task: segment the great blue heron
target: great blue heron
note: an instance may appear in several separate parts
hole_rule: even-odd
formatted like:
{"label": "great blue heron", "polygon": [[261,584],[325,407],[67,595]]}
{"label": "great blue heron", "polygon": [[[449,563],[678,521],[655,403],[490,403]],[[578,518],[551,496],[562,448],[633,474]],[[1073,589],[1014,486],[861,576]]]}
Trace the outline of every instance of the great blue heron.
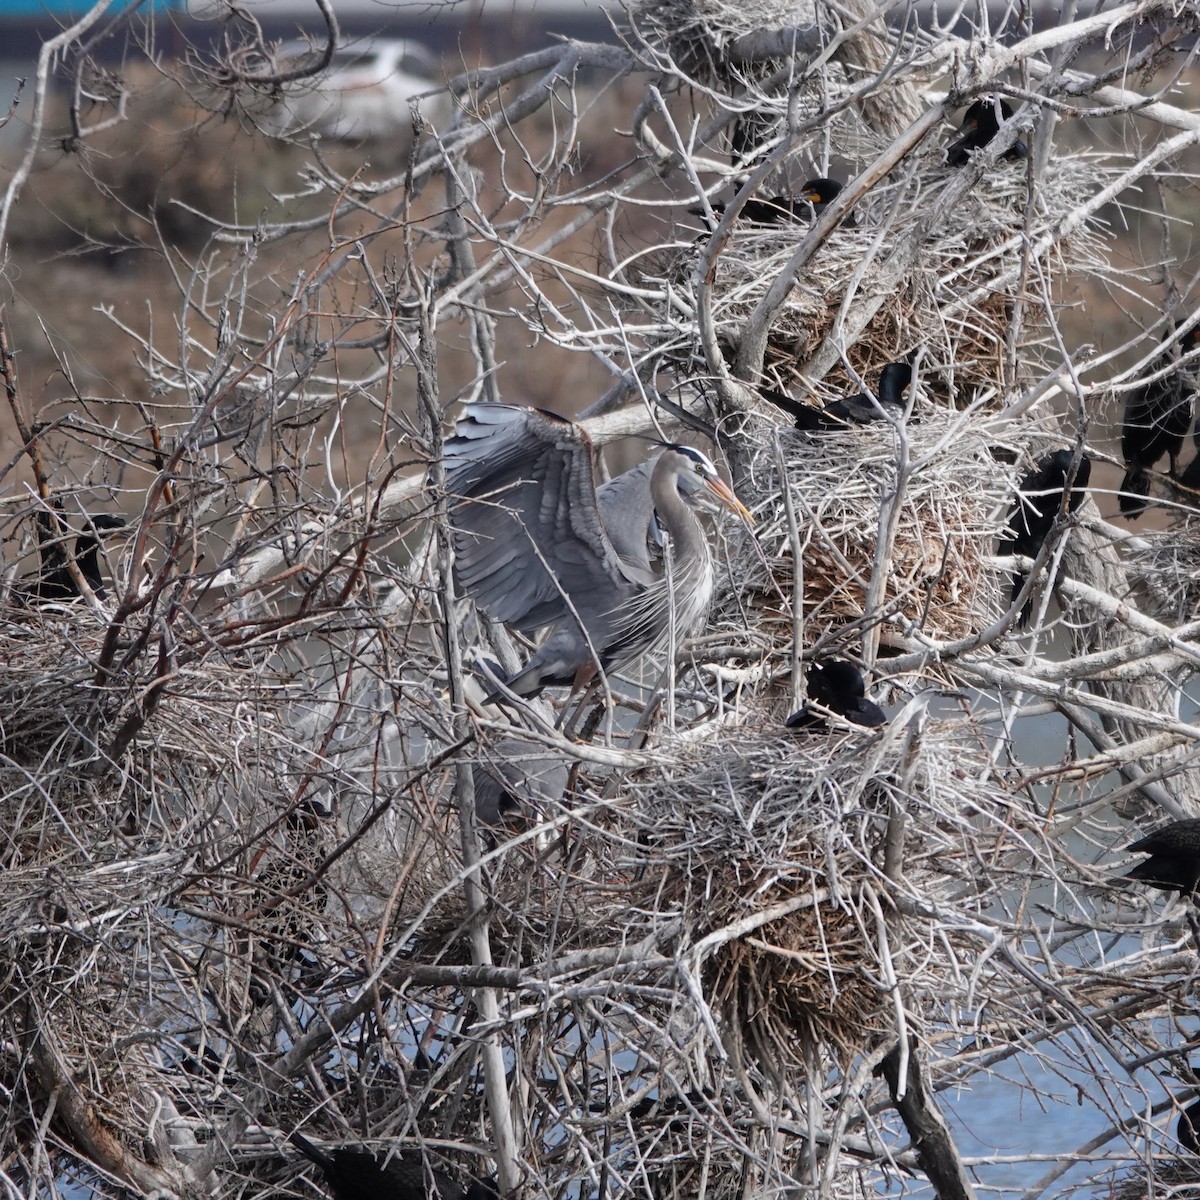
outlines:
{"label": "great blue heron", "polygon": [[1150,854],[1150,858],[1138,864],[1119,879],[1143,882],[1156,889],[1175,892],[1194,897],[1200,887],[1200,819],[1192,818],[1172,822],[1148,834],[1126,848],[1130,852]]}
{"label": "great blue heron", "polygon": [[[710,499],[751,524],[751,516],[703,453],[686,446],[669,444],[652,463],[645,463],[597,489],[595,448],[583,427],[545,410],[494,404],[469,404],[445,450],[456,576],[462,590],[495,619],[527,634],[551,625],[551,632],[523,669],[505,683],[511,692],[531,698],[547,686],[570,685],[575,692],[589,683],[599,668],[609,673],[674,637],[682,637],[707,610],[713,586],[713,568],[707,538],[692,508]],[[648,541],[658,529],[667,536],[664,571],[655,570]]]}
{"label": "great blue heron", "polygon": [[[1013,109],[1007,102],[995,96],[986,96],[970,105],[965,112],[959,131],[962,136],[948,147],[946,157],[948,165],[955,167],[967,165],[973,153],[987,146],[998,133],[1002,124],[1010,120],[1013,115]],[[1003,156],[1010,160],[1027,158],[1029,154],[1028,145],[1018,138]]]}
{"label": "great blue heron", "polygon": [[[1044,456],[1020,482],[1018,493],[1007,518],[1007,526],[1011,532],[1000,539],[997,549],[999,555],[1020,555],[1036,559],[1062,508],[1063,494],[1070,480],[1071,490],[1067,505],[1067,513],[1074,513],[1085,498],[1092,464],[1086,454],[1081,454],[1072,473],[1073,453],[1069,450],[1063,449]],[[1015,601],[1025,582],[1025,574],[1018,572],[1012,576],[1011,602]],[[1032,595],[1019,616],[1018,623],[1023,625],[1028,619],[1032,609]]]}
{"label": "great blue heron", "polygon": [[[1131,393],[1126,403],[1122,436],[1122,454],[1127,470],[1121,486],[1120,507],[1122,515],[1129,519],[1137,519],[1145,509],[1150,487],[1149,471],[1164,454],[1168,455],[1172,478],[1177,472],[1177,460],[1193,418],[1195,385],[1188,373],[1174,365],[1173,350],[1169,348],[1152,363],[1151,372],[1166,371],[1160,378],[1153,379]],[[1177,354],[1184,354],[1200,345],[1200,324],[1181,338]]]}
{"label": "great blue heron", "polygon": [[497,1200],[498,1190],[495,1178],[475,1179],[464,1189],[448,1172],[436,1169],[427,1170],[421,1155],[377,1154],[363,1147],[337,1146],[327,1152],[319,1148],[298,1132],[293,1132],[289,1139],[304,1155],[321,1168],[335,1200]]}
{"label": "great blue heron", "polygon": [[476,816],[484,825],[497,825],[511,814],[536,812],[562,800],[569,781],[570,761],[560,752],[525,738],[505,736],[493,746],[481,749],[481,759],[473,771]]}

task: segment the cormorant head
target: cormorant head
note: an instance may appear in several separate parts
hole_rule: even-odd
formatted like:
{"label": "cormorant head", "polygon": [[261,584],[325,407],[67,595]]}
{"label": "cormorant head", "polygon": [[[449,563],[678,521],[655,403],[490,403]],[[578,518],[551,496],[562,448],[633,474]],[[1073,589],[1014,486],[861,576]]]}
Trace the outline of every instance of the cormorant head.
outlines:
{"label": "cormorant head", "polygon": [[1053,472],[1057,477],[1065,482],[1067,472],[1069,468],[1072,456],[1071,449],[1059,449],[1047,455],[1042,461],[1048,473]]}
{"label": "cormorant head", "polygon": [[[964,115],[960,128],[961,132],[972,132],[982,127],[996,130],[1001,122],[1009,120],[1013,115],[1013,109],[1007,101],[993,95],[988,95],[971,104]],[[999,109],[999,119],[997,119],[997,105]]]}
{"label": "cormorant head", "polygon": [[[831,659],[822,664],[814,664],[807,669],[806,678],[809,699],[840,715],[851,723],[869,728],[876,728],[886,723],[887,717],[882,708],[866,696],[864,680],[858,669],[850,661]],[[788,728],[823,728],[823,723],[805,708],[787,719]]]}
{"label": "cormorant head", "polygon": [[848,701],[860,699],[865,695],[865,686],[860,672],[850,663],[844,660],[834,659],[824,663],[811,665],[806,674],[809,693],[812,698],[836,710]]}
{"label": "cormorant head", "polygon": [[843,184],[839,181],[828,178],[817,178],[804,182],[800,194],[800,198],[815,206],[819,204],[824,205],[832,202],[843,189]]}
{"label": "cormorant head", "polygon": [[487,1177],[473,1179],[463,1194],[463,1200],[499,1200],[500,1197],[498,1179],[495,1175]]}
{"label": "cormorant head", "polygon": [[125,518],[114,514],[101,513],[86,517],[86,524],[90,525],[101,538],[110,532],[127,529],[127,522]]}
{"label": "cormorant head", "polygon": [[912,382],[912,366],[906,362],[892,362],[885,365],[880,374],[880,392],[886,395],[893,395],[898,399],[903,390]]}

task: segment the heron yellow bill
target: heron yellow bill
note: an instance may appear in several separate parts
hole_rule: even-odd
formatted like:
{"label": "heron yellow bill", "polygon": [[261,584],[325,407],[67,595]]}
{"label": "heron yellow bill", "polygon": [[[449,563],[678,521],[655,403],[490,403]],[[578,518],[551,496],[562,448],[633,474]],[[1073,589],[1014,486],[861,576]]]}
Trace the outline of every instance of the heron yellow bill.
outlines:
{"label": "heron yellow bill", "polygon": [[708,490],[721,505],[737,516],[750,527],[754,527],[754,520],[751,513],[738,498],[731,488],[717,477],[716,479],[706,479],[705,483]]}

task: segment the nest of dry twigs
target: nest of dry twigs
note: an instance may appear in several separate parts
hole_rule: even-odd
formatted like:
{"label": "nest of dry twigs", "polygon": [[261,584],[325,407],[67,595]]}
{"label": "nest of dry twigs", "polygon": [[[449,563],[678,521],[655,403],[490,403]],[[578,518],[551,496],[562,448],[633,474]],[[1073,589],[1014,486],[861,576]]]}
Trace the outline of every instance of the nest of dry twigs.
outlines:
{"label": "nest of dry twigs", "polygon": [[97,667],[106,631],[94,613],[80,602],[70,605],[22,608],[10,607],[0,628],[0,651],[6,667],[0,682],[0,711],[4,712],[3,753],[7,758],[28,768],[48,758],[68,758],[77,774],[87,761],[95,763],[122,704],[124,690],[119,686],[104,687]]}
{"label": "nest of dry twigs", "polygon": [[641,0],[630,14],[632,28],[641,39],[665,52],[680,70],[706,83],[726,87],[736,82],[737,72],[724,53],[728,45],[738,37],[763,30],[789,26],[811,18],[795,5],[788,5],[776,0],[756,0],[740,5],[718,0]]}
{"label": "nest of dry twigs", "polygon": [[988,434],[964,416],[948,420],[935,407],[919,405],[902,436],[883,423],[820,434],[779,431],[778,439],[789,488],[784,504],[775,447],[764,437],[752,478],[759,501],[757,540],[771,569],[769,574],[751,545],[741,547],[725,588],[719,592],[711,621],[720,626],[751,631],[755,645],[765,641],[781,657],[789,652],[793,635],[792,609],[802,596],[804,642],[808,646],[831,629],[880,623],[905,636],[918,631],[941,640],[968,635],[1000,609],[1000,576],[984,565],[1007,516],[1018,470],[996,462]]}
{"label": "nest of dry twigs", "polygon": [[[89,1084],[88,1098],[111,1096],[113,1125],[120,1125],[123,1102],[143,1095],[157,1067],[149,1053],[135,1064],[111,1053],[111,1046],[139,1025],[144,983],[157,969],[152,946],[170,945],[192,960],[215,951],[223,929],[244,948],[258,945],[260,963],[286,956],[325,899],[305,878],[310,868],[281,819],[307,755],[289,749],[281,712],[262,698],[285,694],[263,657],[232,653],[198,665],[161,655],[154,635],[142,639],[134,620],[116,637],[105,616],[79,600],[69,604],[6,608],[0,630],[0,653],[6,665],[0,684],[4,753],[0,758],[0,943],[5,946],[5,986],[29,1001],[26,1027],[52,1031],[56,1054]],[[222,862],[221,883],[196,885],[210,861]],[[176,998],[166,984],[156,997],[165,1015]],[[215,926],[197,918],[207,907],[217,916]],[[117,654],[105,656],[110,637],[115,637]],[[156,707],[148,701],[158,691],[166,702]],[[53,1004],[53,1012],[36,1009],[43,1000]]]}
{"label": "nest of dry twigs", "polygon": [[[848,1054],[884,1033],[894,1019],[887,979],[916,970],[897,931],[884,877],[885,847],[891,840],[894,863],[937,892],[944,881],[937,857],[955,841],[971,812],[989,801],[981,780],[983,756],[947,725],[919,735],[903,724],[872,734],[859,729],[796,734],[775,726],[757,731],[716,728],[711,737],[680,748],[662,768],[630,779],[623,803],[625,860],[637,886],[619,912],[599,894],[591,901],[595,911],[623,920],[630,939],[668,915],[681,923],[675,958],[703,982],[703,996],[719,1012],[725,1031],[742,1040],[768,1072],[787,1059],[803,1063],[806,1050],[835,1048]],[[920,810],[920,822],[906,822],[903,813]]]}
{"label": "nest of dry twigs", "polygon": [[1187,514],[1165,531],[1148,531],[1134,544],[1129,552],[1127,570],[1129,578],[1136,581],[1142,592],[1142,607],[1160,620],[1174,624],[1190,622],[1200,615],[1200,516]]}
{"label": "nest of dry twigs", "polygon": [[1169,1197],[1173,1200],[1198,1200],[1200,1196],[1200,1160],[1193,1156],[1185,1156],[1173,1161],[1155,1162],[1150,1171],[1114,1173],[1108,1194],[1109,1200],[1156,1200]]}
{"label": "nest of dry twigs", "polygon": [[[917,988],[884,875],[885,856],[927,895],[940,895],[949,881],[946,863],[958,862],[977,813],[996,806],[996,783],[986,779],[986,754],[959,727],[944,723],[922,732],[907,722],[873,732],[841,726],[824,733],[793,733],[774,723],[757,728],[717,722],[691,741],[661,743],[653,769],[630,773],[616,798],[600,799],[586,786],[563,806],[547,805],[542,816],[560,816],[562,836],[540,855],[529,841],[514,843],[494,867],[492,920],[508,966],[521,965],[535,945],[544,959],[551,929],[555,956],[609,944],[660,944],[639,958],[638,975],[649,989],[642,1016],[651,1026],[681,1020],[678,1013],[654,1015],[653,977],[663,976],[663,995],[673,995],[683,970],[697,1003],[691,1021],[718,1037],[740,1039],[766,1072],[815,1050],[850,1054],[887,1032],[894,1020],[888,979],[903,971]],[[459,902],[450,898],[421,928],[422,946],[441,942],[442,962],[466,961]]]}
{"label": "nest of dry twigs", "polygon": [[[1088,160],[1068,158],[1052,163],[1039,185],[1035,207],[1028,213],[1025,163],[995,163],[959,201],[942,203],[961,173],[942,164],[942,142],[921,151],[919,174],[878,186],[858,209],[859,228],[838,227],[805,266],[771,324],[762,380],[770,385],[820,404],[861,389],[845,364],[873,385],[884,364],[921,353],[927,389],[936,402],[958,409],[984,401],[1002,405],[1015,383],[1008,340],[1019,301],[1022,333],[1015,350],[1018,365],[1036,370],[1051,292],[1020,291],[1022,248],[1033,244],[1040,276],[1064,280],[1071,272],[1105,270],[1101,237],[1087,225],[1043,248],[1041,242],[1063,216],[1099,187],[1100,173]],[[764,227],[739,222],[718,256],[712,286],[714,323],[721,346],[735,348],[753,313],[809,232],[805,224]],[[667,293],[696,302],[695,271],[707,239],[692,237],[642,262],[641,283],[670,283]],[[681,335],[671,350],[685,370],[707,369],[695,360],[695,345]],[[851,339],[842,323],[859,308],[872,315]],[[823,350],[834,346],[832,362]]]}

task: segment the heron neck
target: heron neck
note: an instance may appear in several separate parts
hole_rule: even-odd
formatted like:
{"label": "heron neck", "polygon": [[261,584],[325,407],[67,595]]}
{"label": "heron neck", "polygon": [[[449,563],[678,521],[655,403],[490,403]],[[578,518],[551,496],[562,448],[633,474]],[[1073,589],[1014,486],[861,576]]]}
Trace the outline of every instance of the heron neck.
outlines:
{"label": "heron neck", "polygon": [[711,558],[707,539],[697,516],[681,495],[673,471],[662,465],[668,455],[664,455],[651,476],[651,494],[659,521],[671,540],[671,551],[676,579],[690,575],[695,569],[704,574],[710,568]]}

